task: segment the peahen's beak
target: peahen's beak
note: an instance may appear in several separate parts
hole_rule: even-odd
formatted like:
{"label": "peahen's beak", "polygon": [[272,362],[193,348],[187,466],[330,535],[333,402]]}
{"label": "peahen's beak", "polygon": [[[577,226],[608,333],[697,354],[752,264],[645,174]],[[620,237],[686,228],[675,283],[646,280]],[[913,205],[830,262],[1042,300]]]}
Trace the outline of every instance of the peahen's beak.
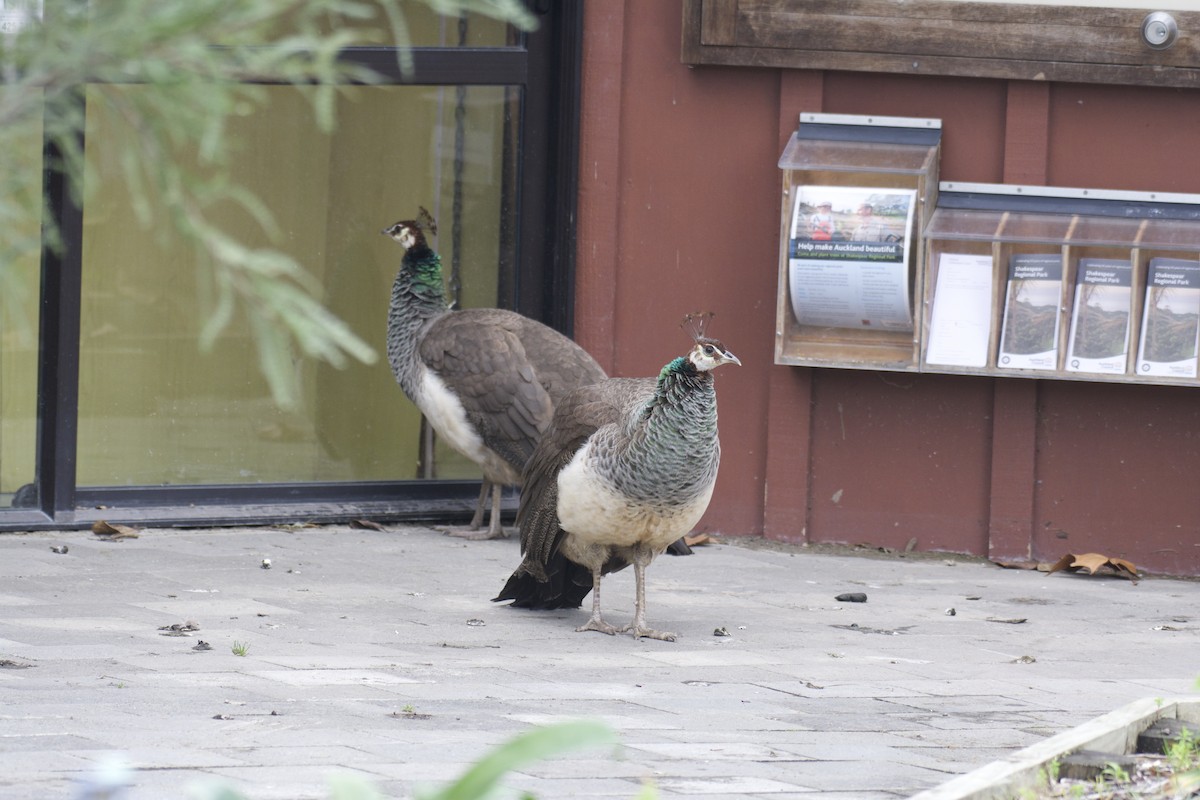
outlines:
{"label": "peahen's beak", "polygon": [[733,363],[739,366],[743,365],[739,358],[730,351],[726,350],[721,354],[727,363]]}

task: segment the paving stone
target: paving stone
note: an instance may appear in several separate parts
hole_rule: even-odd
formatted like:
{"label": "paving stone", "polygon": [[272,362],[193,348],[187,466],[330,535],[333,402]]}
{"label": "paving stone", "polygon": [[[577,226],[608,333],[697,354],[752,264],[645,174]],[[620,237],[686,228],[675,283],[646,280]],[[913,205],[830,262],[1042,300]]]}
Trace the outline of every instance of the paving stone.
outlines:
{"label": "paving stone", "polygon": [[768,779],[732,777],[725,779],[706,779],[702,780],[679,778],[656,781],[656,785],[664,792],[674,795],[681,794],[703,796],[726,794],[733,794],[744,797],[749,795],[772,794],[810,790],[815,791],[814,787],[804,787],[797,784]]}
{"label": "paving stone", "polygon": [[[182,796],[196,781],[219,781],[242,789],[251,800],[328,798],[327,775],[341,768],[365,775],[388,797],[410,796],[415,787],[452,780],[493,748],[536,725],[589,717],[609,724],[623,744],[616,752],[578,751],[522,768],[509,784],[511,797],[524,788],[544,797],[634,797],[647,778],[664,798],[836,798],[876,800],[905,797],[1135,699],[1194,692],[1200,623],[1172,633],[1152,629],[1191,607],[1195,582],[1148,579],[1139,584],[1015,571],[962,560],[952,567],[937,558],[868,558],[722,545],[700,548],[689,558],[662,558],[648,570],[650,622],[682,634],[675,643],[575,632],[588,609],[537,614],[489,602],[520,558],[517,541],[463,542],[418,526],[395,525],[386,533],[333,526],[315,529],[146,530],[138,540],[104,544],[82,531],[0,537],[0,660],[32,664],[28,669],[0,668],[0,798],[70,797],[75,784],[117,754],[138,768],[129,800]],[[606,615],[620,623],[632,616],[632,570],[606,578]],[[191,637],[162,637],[158,627],[191,619],[201,626]],[[869,603],[851,606],[832,599],[844,591],[866,591]],[[234,640],[250,644],[244,658],[230,652]],[[1019,625],[990,622],[988,616],[1028,619]],[[70,545],[67,557],[50,553],[49,543]],[[203,638],[214,650],[191,650]]]}

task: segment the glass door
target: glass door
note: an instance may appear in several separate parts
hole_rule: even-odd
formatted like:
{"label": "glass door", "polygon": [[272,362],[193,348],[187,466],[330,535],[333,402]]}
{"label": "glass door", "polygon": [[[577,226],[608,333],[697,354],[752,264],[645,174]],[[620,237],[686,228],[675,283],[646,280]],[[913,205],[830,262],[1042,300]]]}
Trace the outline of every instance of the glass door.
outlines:
{"label": "glass door", "polygon": [[38,220],[12,213],[12,206],[27,206],[42,194],[42,130],[39,115],[16,123],[21,128],[10,135],[17,145],[9,151],[0,151],[0,197],[9,201],[0,203],[0,226],[6,233],[0,241],[0,262],[7,266],[0,272],[0,512],[11,510],[31,511],[39,507],[35,477],[37,422],[39,291],[39,271],[41,255],[41,237]]}
{"label": "glass door", "polygon": [[[299,404],[286,412],[275,405],[259,367],[249,319],[235,318],[208,351],[198,341],[214,302],[192,246],[170,232],[141,225],[120,164],[118,144],[133,133],[104,99],[167,89],[138,85],[91,84],[82,93],[87,118],[82,143],[88,168],[83,208],[73,207],[68,191],[50,192],[50,209],[62,220],[64,251],[49,254],[39,357],[37,336],[19,340],[6,310],[0,354],[0,510],[20,505],[27,513],[0,512],[0,529],[81,525],[98,518],[174,524],[380,516],[426,516],[449,508],[469,510],[480,478],[475,466],[427,436],[419,413],[395,383],[383,354],[390,287],[404,252],[380,231],[426,207],[436,218],[449,295],[461,307],[509,307],[569,330],[570,241],[575,168],[574,113],[580,37],[578,3],[551,4],[536,32],[524,34],[483,17],[443,18],[416,4],[409,20],[413,74],[400,75],[392,48],[349,49],[343,55],[388,76],[382,85],[343,87],[337,101],[337,128],[330,134],[315,126],[304,87],[262,86],[269,103],[236,121],[236,175],[268,206],[278,229],[270,237],[240,208],[217,208],[216,218],[245,241],[279,248],[302,264],[320,285],[326,305],[382,356],[373,364],[337,369],[316,360],[297,361]],[[23,268],[31,294],[20,301],[37,330],[39,252]],[[27,161],[40,176],[40,133],[33,132]],[[197,159],[185,143],[171,157]]]}

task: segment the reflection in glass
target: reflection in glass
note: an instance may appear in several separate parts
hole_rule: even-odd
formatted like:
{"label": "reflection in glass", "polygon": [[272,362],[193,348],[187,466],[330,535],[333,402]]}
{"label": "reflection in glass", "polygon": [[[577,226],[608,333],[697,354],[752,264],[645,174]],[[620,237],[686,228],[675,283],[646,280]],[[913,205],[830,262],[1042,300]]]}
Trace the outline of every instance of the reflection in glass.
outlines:
{"label": "reflection in glass", "polygon": [[349,19],[334,16],[326,26],[330,30],[349,27],[368,28],[376,35],[372,46],[391,47],[407,46],[422,47],[498,47],[515,46],[520,42],[520,32],[506,23],[475,13],[468,13],[458,17],[449,17],[438,14],[428,4],[411,2],[401,3],[402,21],[407,42],[394,35],[386,13],[376,1],[368,0],[361,4],[371,14]]}
{"label": "reflection in glass", "polygon": [[40,216],[28,216],[19,209],[39,209],[42,190],[42,144],[41,109],[36,114],[13,123],[5,139],[13,144],[10,150],[0,151],[0,227],[5,233],[0,239],[0,510],[12,507],[31,507],[38,504],[33,484],[35,469],[38,363],[37,327],[39,318]]}
{"label": "reflection in glass", "polygon": [[[308,98],[295,87],[269,87],[270,107],[236,122],[236,174],[272,212],[283,236],[270,242],[240,208],[218,209],[221,226],[255,245],[281,248],[306,266],[324,287],[326,304],[379,352],[377,363],[339,370],[314,362],[301,362],[302,409],[287,414],[274,406],[260,373],[248,323],[237,318],[210,352],[200,353],[197,336],[207,317],[209,298],[190,245],[161,230],[145,230],[136,220],[115,147],[130,132],[98,104],[88,102],[87,155],[92,179],[84,220],[78,480],[79,486],[395,480],[419,477],[472,477],[475,467],[439,448],[433,459],[422,457],[419,414],[394,383],[383,352],[389,291],[403,251],[380,230],[426,206],[439,221],[439,248],[449,273],[458,265],[462,306],[495,306],[513,259],[508,244],[514,211],[511,167],[520,94],[506,87],[441,87],[356,87],[339,99],[338,130],[329,136],[312,126]],[[149,87],[88,87],[89,102],[100,92],[157,91]]]}

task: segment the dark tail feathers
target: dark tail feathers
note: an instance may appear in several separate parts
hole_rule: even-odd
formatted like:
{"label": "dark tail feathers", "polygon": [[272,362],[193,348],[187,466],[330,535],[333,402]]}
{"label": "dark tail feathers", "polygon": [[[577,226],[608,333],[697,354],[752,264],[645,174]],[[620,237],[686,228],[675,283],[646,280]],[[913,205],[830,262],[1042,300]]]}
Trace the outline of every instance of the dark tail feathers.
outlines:
{"label": "dark tail feathers", "polygon": [[693,554],[693,551],[682,536],[681,538],[672,543],[666,548],[665,553],[669,555],[684,556]]}
{"label": "dark tail feathers", "polygon": [[[539,581],[522,565],[512,574],[499,594],[491,600],[497,602],[511,601],[514,607],[538,610],[549,610],[580,607],[583,601],[592,590],[592,578],[589,570],[569,560],[556,551],[546,567],[547,581]],[[666,548],[666,554],[679,556],[692,555],[692,550],[681,537]],[[629,565],[622,559],[613,559],[603,568],[603,575],[618,571]]]}
{"label": "dark tail feathers", "polygon": [[591,574],[589,570],[556,554],[547,570],[549,580],[539,581],[521,566],[511,576],[500,593],[494,598],[493,602],[512,601],[514,607],[544,610],[580,607],[592,588]]}

